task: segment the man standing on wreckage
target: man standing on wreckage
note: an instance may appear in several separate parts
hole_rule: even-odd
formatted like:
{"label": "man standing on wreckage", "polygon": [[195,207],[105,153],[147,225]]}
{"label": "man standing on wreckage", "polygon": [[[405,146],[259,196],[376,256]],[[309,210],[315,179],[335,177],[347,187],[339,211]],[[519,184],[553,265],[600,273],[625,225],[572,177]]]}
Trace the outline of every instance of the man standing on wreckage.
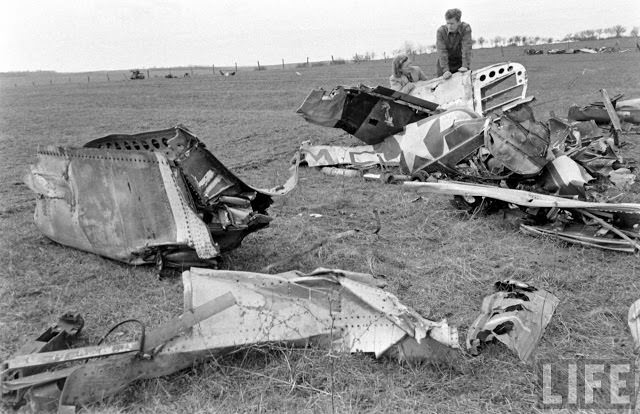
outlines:
{"label": "man standing on wreckage", "polygon": [[441,76],[445,79],[449,79],[453,73],[460,72],[465,72],[469,70],[471,64],[472,32],[469,24],[461,21],[461,11],[458,9],[448,9],[445,14],[446,24],[441,26],[437,31],[436,36],[436,48],[438,53],[437,68],[437,77]]}

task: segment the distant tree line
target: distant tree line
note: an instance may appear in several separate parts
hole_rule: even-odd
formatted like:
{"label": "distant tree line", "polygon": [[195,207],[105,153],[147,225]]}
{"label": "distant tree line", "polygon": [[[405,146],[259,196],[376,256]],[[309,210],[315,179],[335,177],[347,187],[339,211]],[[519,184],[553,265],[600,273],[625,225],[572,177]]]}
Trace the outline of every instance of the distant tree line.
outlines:
{"label": "distant tree line", "polygon": [[[523,46],[536,45],[542,43],[554,43],[554,38],[550,37],[532,36],[516,35],[509,37],[497,36],[491,39],[486,38],[481,36],[473,40],[473,44],[482,47],[486,44],[488,46]],[[580,32],[566,35],[561,41],[595,40],[609,38],[620,38],[628,31],[623,25],[616,25],[608,28],[591,30],[584,30]],[[405,41],[401,47],[393,51],[393,55],[402,54],[406,54],[412,56],[419,54],[436,52],[436,45],[429,45],[415,44],[410,41]],[[640,27],[633,27],[629,32],[630,36],[637,37],[640,31]],[[356,57],[362,58],[362,55],[355,54],[354,61]]]}
{"label": "distant tree line", "polygon": [[[574,41],[583,40],[595,40],[605,38],[610,38],[612,37],[619,38],[628,31],[624,26],[620,25],[616,25],[611,27],[592,30],[590,29],[571,34],[567,34],[563,40],[565,41],[570,40]],[[630,36],[637,37],[639,32],[639,28],[634,26],[630,32]]]}

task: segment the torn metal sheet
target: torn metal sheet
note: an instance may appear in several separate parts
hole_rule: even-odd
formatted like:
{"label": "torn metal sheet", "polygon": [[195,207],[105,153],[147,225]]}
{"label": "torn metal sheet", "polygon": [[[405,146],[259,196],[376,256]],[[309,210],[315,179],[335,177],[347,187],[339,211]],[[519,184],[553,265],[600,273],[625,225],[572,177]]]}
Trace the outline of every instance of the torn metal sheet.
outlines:
{"label": "torn metal sheet", "polygon": [[506,113],[499,117],[487,120],[484,133],[484,144],[494,157],[510,170],[521,175],[537,175],[549,161],[547,157],[547,152],[549,145],[549,130],[544,124],[528,119],[518,122]]}
{"label": "torn metal sheet", "polygon": [[270,219],[265,210],[272,202],[271,196],[287,194],[297,183],[297,163],[293,168],[292,178],[283,186],[270,190],[259,190],[245,184],[218,161],[189,130],[179,127],[133,135],[113,135],[87,143],[87,148],[66,148],[50,146],[37,150],[37,164],[33,165],[23,181],[37,194],[35,217],[36,226],[49,238],[59,243],[131,264],[155,263],[159,261],[168,266],[213,265],[220,252],[236,248],[247,234],[268,226]]}
{"label": "torn metal sheet", "polygon": [[634,343],[634,350],[636,353],[640,353],[640,298],[630,306],[628,314],[628,323]]}
{"label": "torn metal sheet", "polygon": [[[389,355],[411,363],[448,361],[457,358],[459,345],[457,331],[444,321],[434,322],[426,319],[400,302],[397,297],[379,288],[380,283],[371,275],[331,269],[319,269],[309,274],[293,271],[275,275],[193,268],[183,273],[185,311],[183,315],[148,333],[143,341],[115,345],[106,345],[17,357],[3,362],[2,389],[31,389],[38,393],[51,382],[66,378],[60,397],[61,406],[87,404],[102,399],[122,389],[135,380],[166,375],[187,367],[199,360],[231,351],[247,345],[273,342],[327,347],[341,352],[370,353],[378,357]],[[20,382],[13,381],[11,374],[27,367],[62,365],[63,376],[50,372],[48,377],[22,378]],[[88,362],[68,368],[69,361],[91,358]]]}
{"label": "torn metal sheet", "polygon": [[543,189],[548,192],[556,195],[569,196],[578,196],[582,199],[585,199],[585,185],[594,178],[587,173],[585,169],[566,155],[561,155],[546,165],[541,176],[543,183]]}
{"label": "torn metal sheet", "polygon": [[404,130],[405,126],[425,118],[435,113],[438,105],[383,87],[372,88],[363,85],[350,88],[339,86],[329,92],[322,89],[312,90],[296,112],[302,115],[308,122],[327,127],[340,128],[368,144],[373,145],[382,142],[385,138]]}
{"label": "torn metal sheet", "polygon": [[517,354],[521,360],[527,362],[535,349],[559,302],[558,298],[545,290],[539,289],[525,283],[511,280],[505,280],[495,284],[495,293],[484,298],[480,314],[469,330],[466,341],[469,352],[475,355],[479,354],[479,349],[482,345],[495,339],[503,343]]}
{"label": "torn metal sheet", "polygon": [[310,167],[321,166],[348,165],[356,167],[365,167],[379,164],[390,165],[399,165],[402,171],[410,174],[420,170],[432,171],[439,170],[452,171],[457,163],[478,149],[483,144],[483,134],[484,120],[472,112],[465,109],[453,109],[408,125],[403,132],[389,137],[379,144],[353,147],[319,146],[312,146],[305,143],[300,149],[303,159]]}
{"label": "torn metal sheet", "polygon": [[528,83],[526,70],[523,65],[513,62],[506,62],[488,66],[475,70],[455,73],[450,79],[437,78],[429,81],[419,81],[409,95],[430,101],[438,103],[442,109],[462,107],[472,110],[482,117],[509,104],[518,100],[526,98],[527,87]]}

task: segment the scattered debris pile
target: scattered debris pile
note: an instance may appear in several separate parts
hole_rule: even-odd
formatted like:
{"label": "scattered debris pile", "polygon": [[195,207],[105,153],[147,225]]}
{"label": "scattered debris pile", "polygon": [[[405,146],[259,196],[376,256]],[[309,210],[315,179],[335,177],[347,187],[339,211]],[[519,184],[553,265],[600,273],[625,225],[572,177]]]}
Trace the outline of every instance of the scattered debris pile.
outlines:
{"label": "scattered debris pile", "polygon": [[[500,210],[520,217],[522,230],[528,233],[553,235],[563,240],[608,249],[630,252],[638,250],[640,235],[640,205],[632,204],[624,205],[607,203],[611,195],[608,189],[626,190],[635,182],[634,161],[623,159],[619,150],[619,136],[630,123],[640,123],[640,99],[622,101],[619,95],[610,100],[606,91],[602,90],[603,101],[582,108],[570,107],[568,119],[553,115],[546,123],[536,120],[530,105],[534,98],[526,96],[526,73],[520,64],[508,63],[493,66],[453,80],[449,90],[454,92],[439,97],[432,93],[429,100],[422,104],[412,96],[396,92],[382,97],[376,92],[375,97],[379,109],[392,104],[403,108],[403,122],[394,123],[399,117],[388,111],[367,111],[374,105],[359,106],[375,89],[358,88],[358,99],[342,99],[349,104],[332,107],[332,122],[317,122],[340,93],[313,91],[298,110],[307,120],[321,125],[342,128],[369,144],[354,147],[314,146],[305,141],[300,148],[304,163],[311,167],[326,167],[322,170],[330,175],[359,176],[367,169],[382,167],[384,174],[364,174],[365,178],[380,178],[387,182],[410,181],[431,181],[414,185],[408,183],[407,188],[420,191],[453,194],[457,199],[456,203],[475,212]],[[486,109],[485,102],[517,88],[519,95]],[[344,119],[353,119],[353,113],[362,115],[356,130],[344,127]],[[465,103],[463,108],[445,109],[449,102]],[[424,98],[425,93],[419,82],[414,95]],[[452,177],[465,182],[432,182]],[[400,174],[389,174],[389,167],[399,166]],[[504,86],[504,79],[515,79],[515,86]],[[440,78],[426,83],[444,86]],[[545,200],[544,205],[531,205],[537,199]],[[410,122],[412,110],[420,119]],[[497,86],[506,92],[496,92],[490,89]],[[389,129],[389,125],[403,129],[399,131]],[[496,73],[497,66],[507,70]]]}
{"label": "scattered debris pile", "polygon": [[269,190],[256,189],[246,184],[231,172],[185,127],[178,127],[132,135],[112,135],[89,142],[82,148],[43,147],[38,150],[36,163],[25,177],[26,184],[38,195],[35,214],[36,226],[48,237],[56,242],[130,264],[156,263],[165,266],[182,269],[194,266],[214,267],[221,252],[238,247],[246,235],[269,225],[271,218],[266,214],[273,196],[285,194],[295,187],[297,180],[297,165],[292,166],[293,174],[285,185]]}

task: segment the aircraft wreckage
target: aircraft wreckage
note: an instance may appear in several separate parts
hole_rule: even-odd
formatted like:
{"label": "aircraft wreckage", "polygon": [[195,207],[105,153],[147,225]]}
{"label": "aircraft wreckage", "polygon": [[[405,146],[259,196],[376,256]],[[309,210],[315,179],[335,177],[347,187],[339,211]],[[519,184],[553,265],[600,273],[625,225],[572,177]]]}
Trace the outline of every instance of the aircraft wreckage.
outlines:
{"label": "aircraft wreckage", "polygon": [[[53,241],[131,264],[156,263],[167,267],[192,268],[183,272],[184,313],[150,330],[136,319],[128,319],[111,328],[97,345],[67,349],[83,328],[84,321],[79,314],[67,314],[1,365],[0,387],[3,399],[16,407],[26,404],[33,411],[75,412],[76,406],[90,404],[121,391],[136,380],[167,375],[204,360],[251,345],[278,343],[395,358],[405,363],[453,363],[461,354],[457,329],[446,322],[428,320],[381,288],[385,285],[371,275],[333,269],[319,269],[309,274],[293,271],[276,275],[200,268],[214,266],[219,253],[237,247],[246,235],[269,225],[267,211],[273,196],[284,195],[296,186],[298,158],[287,184],[266,191],[249,186],[224,167],[188,129],[181,126],[134,135],[112,135],[86,143],[82,148],[44,147],[24,181],[37,195],[35,218],[37,227]],[[333,92],[312,91],[298,111],[309,121],[325,126],[341,128],[368,144],[360,147],[316,147],[306,144],[301,149],[308,166],[347,165],[358,171],[378,164],[400,166],[399,179],[408,191],[454,195],[468,208],[480,209],[485,204],[499,203],[526,214],[535,223],[523,224],[522,229],[535,234],[551,234],[568,241],[622,251],[639,251],[640,204],[599,202],[588,199],[586,185],[596,177],[624,187],[633,177],[614,140],[604,135],[593,118],[580,120],[552,117],[546,124],[535,120],[526,95],[527,81],[525,68],[516,63],[506,63],[421,83],[408,95],[382,87],[336,88]],[[551,293],[522,282],[505,279],[494,284],[495,292],[483,299],[480,312],[466,335],[466,351],[475,356],[488,342],[502,342],[525,362],[529,361],[560,300]],[[611,102],[603,91],[604,103],[587,110],[583,108],[580,116],[601,117],[603,107],[616,131],[620,131],[618,112],[631,103]],[[126,323],[140,325],[137,341],[103,343],[115,329]],[[640,300],[629,308],[628,321],[637,350],[640,346]],[[455,176],[483,184],[436,180],[432,177]],[[363,175],[389,181],[393,173]]]}
{"label": "aircraft wreckage", "polygon": [[[75,407],[99,401],[122,390],[136,380],[168,375],[206,359],[216,357],[253,344],[283,343],[298,347],[311,346],[342,352],[371,354],[377,358],[388,357],[410,364],[426,362],[451,364],[457,362],[462,354],[457,329],[442,321],[431,321],[401,303],[398,298],[380,288],[384,284],[371,275],[334,269],[318,269],[309,274],[293,271],[273,275],[247,272],[192,268],[182,274],[184,290],[184,313],[157,327],[148,330],[135,318],[114,325],[97,345],[66,349],[79,334],[85,321],[77,314],[67,314],[35,340],[26,344],[13,356],[2,363],[1,386],[3,399],[17,407],[26,403],[34,413],[58,408],[59,412],[75,412]],[[558,301],[552,294],[521,282],[507,280],[495,283],[497,292],[484,299],[480,313],[467,338],[467,349],[475,356],[485,344],[496,339],[508,346],[525,362],[529,359],[552,316]],[[134,323],[140,326],[138,339],[130,342],[102,343],[114,330],[124,323]]]}
{"label": "aircraft wreckage", "polygon": [[297,165],[293,167],[293,174],[285,185],[267,190],[257,189],[246,184],[224,166],[193,133],[183,126],[168,129],[131,135],[116,134],[88,142],[81,148],[46,147],[38,149],[36,162],[25,177],[25,182],[37,195],[35,218],[36,225],[47,237],[59,243],[130,264],[156,263],[169,267],[184,268],[192,265],[215,266],[221,252],[238,247],[245,235],[268,226],[271,219],[266,213],[273,196],[284,195],[297,184]]}
{"label": "aircraft wreckage", "polygon": [[[382,87],[370,88],[362,85],[354,88],[337,87],[333,91],[313,90],[297,111],[308,121],[315,124],[343,129],[367,144],[353,147],[313,145],[307,141],[300,146],[303,162],[310,167],[321,167],[329,175],[362,176],[366,179],[381,179],[385,181],[437,180],[446,177],[462,179],[467,183],[452,182],[408,184],[408,190],[454,194],[459,205],[472,211],[485,210],[519,210],[522,231],[530,234],[554,236],[562,240],[587,246],[630,252],[640,250],[640,204],[622,206],[602,202],[604,197],[594,192],[592,183],[597,182],[599,187],[613,187],[623,190],[634,182],[633,161],[620,157],[618,140],[622,122],[636,122],[640,99],[622,101],[619,95],[610,100],[606,91],[602,90],[603,101],[583,108],[571,107],[567,119],[553,115],[546,123],[536,120],[530,105],[534,98],[526,97],[527,77],[525,67],[516,63],[504,63],[458,74],[446,81],[441,78],[418,82],[409,95]],[[526,192],[529,201],[546,196],[549,201],[545,206],[531,206],[518,191]],[[597,123],[612,122],[612,137]],[[384,174],[361,173],[367,169],[382,166]],[[576,198],[576,205],[562,207],[567,197]],[[400,174],[389,173],[389,167],[399,166]]]}

